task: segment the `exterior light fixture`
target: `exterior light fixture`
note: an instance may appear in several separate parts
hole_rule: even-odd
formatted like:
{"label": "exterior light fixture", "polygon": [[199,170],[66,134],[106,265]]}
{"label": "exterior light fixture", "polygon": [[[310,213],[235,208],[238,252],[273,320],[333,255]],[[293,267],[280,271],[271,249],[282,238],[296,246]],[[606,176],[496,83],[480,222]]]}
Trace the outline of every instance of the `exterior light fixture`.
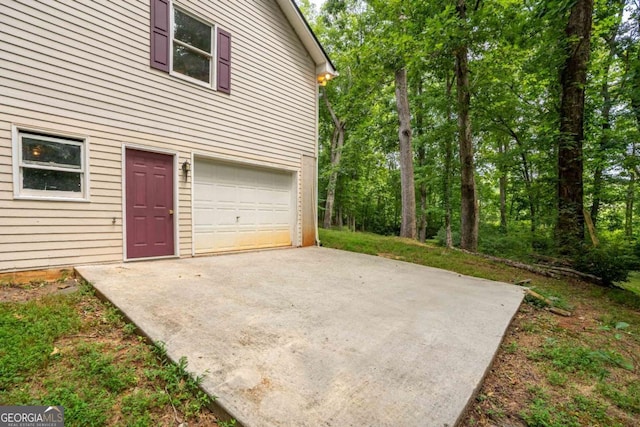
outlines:
{"label": "exterior light fixture", "polygon": [[185,179],[186,180],[191,169],[191,165],[188,160],[185,160],[182,164],[181,168],[184,175]]}
{"label": "exterior light fixture", "polygon": [[327,73],[326,74],[318,75],[317,80],[318,84],[322,86],[326,86],[328,81],[330,80],[335,76],[331,75],[333,74]]}

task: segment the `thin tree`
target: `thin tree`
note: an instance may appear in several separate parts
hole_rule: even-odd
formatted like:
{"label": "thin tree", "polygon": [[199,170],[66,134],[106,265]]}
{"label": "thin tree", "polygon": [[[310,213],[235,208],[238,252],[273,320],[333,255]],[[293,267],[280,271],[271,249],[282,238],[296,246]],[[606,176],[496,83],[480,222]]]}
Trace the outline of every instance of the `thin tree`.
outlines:
{"label": "thin tree", "polygon": [[[478,205],[475,181],[474,150],[471,129],[470,106],[470,90],[468,60],[468,47],[466,41],[462,41],[455,51],[455,61],[457,92],[458,120],[458,133],[461,168],[461,248],[476,252],[478,243],[478,228],[479,222]],[[466,26],[467,17],[465,0],[457,0],[457,13],[462,26]]]}
{"label": "thin tree", "polygon": [[605,167],[605,162],[606,154],[611,144],[611,139],[610,134],[612,126],[612,116],[613,102],[610,89],[611,79],[610,73],[617,52],[618,46],[617,36],[619,29],[624,9],[624,1],[620,1],[613,4],[615,22],[603,37],[608,50],[602,69],[603,79],[600,93],[602,98],[601,119],[601,125],[602,131],[596,154],[596,163],[593,176],[593,199],[591,207],[590,215],[594,225],[597,224],[600,209],[603,186],[603,175]]}
{"label": "thin tree", "polygon": [[[453,137],[444,137],[444,165],[443,188],[444,221],[445,233],[445,244],[447,248],[453,248],[453,240],[451,223],[452,213],[452,188],[453,154],[454,144]],[[446,79],[446,122],[451,124],[453,115],[452,110],[452,87],[455,82],[455,69],[452,74],[447,70]]]}
{"label": "thin tree", "polygon": [[323,226],[326,229],[330,228],[332,224],[336,186],[345,134],[345,129],[346,123],[338,118],[328,98],[326,89],[323,89],[323,96],[327,109],[331,116],[333,122],[334,128],[332,136],[330,152],[330,172],[327,190],[327,195],[325,203],[325,208]]}
{"label": "thin tree", "polygon": [[585,89],[587,78],[587,68],[590,52],[590,43],[593,9],[593,0],[577,0],[572,7],[565,30],[566,40],[566,59],[561,71],[560,133],[558,143],[558,184],[557,188],[558,206],[558,214],[556,226],[556,239],[559,250],[566,254],[576,253],[584,238],[583,166],[584,115]]}

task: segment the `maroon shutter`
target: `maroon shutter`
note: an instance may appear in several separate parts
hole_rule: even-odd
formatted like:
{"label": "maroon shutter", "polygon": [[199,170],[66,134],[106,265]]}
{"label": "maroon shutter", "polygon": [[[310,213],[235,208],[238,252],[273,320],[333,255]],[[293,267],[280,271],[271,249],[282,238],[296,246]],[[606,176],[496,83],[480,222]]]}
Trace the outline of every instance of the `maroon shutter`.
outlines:
{"label": "maroon shutter", "polygon": [[150,62],[151,67],[165,72],[169,72],[170,29],[169,18],[170,13],[169,0],[151,0],[150,47],[151,55]]}
{"label": "maroon shutter", "polygon": [[221,29],[217,29],[217,90],[225,93],[230,94],[231,84],[231,73],[230,69],[231,65],[231,34]]}

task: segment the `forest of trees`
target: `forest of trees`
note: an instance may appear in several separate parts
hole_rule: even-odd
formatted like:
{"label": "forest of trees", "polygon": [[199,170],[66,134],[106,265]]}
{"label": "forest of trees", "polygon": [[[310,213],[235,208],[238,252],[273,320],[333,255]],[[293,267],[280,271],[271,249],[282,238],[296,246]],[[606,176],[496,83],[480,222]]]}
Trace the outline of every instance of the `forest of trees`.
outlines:
{"label": "forest of trees", "polygon": [[443,244],[502,256],[525,257],[531,254],[577,258],[594,246],[617,259],[633,254],[640,232],[639,206],[635,202],[640,166],[638,140],[640,136],[640,0],[327,0],[318,11],[306,0],[298,4],[341,75],[320,90],[320,224],[425,240],[436,238]]}

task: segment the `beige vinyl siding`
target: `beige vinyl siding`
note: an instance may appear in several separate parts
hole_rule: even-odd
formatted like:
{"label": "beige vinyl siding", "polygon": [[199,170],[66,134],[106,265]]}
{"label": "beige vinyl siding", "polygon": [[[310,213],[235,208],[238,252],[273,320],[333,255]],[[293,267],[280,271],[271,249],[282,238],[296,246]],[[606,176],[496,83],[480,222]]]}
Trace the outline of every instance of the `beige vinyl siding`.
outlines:
{"label": "beige vinyl siding", "polygon": [[[274,0],[226,2],[174,1],[177,5],[229,31],[232,36],[232,88],[230,96],[149,68],[149,2],[132,0],[105,3],[92,0],[45,2],[10,0],[0,6],[0,189],[0,271],[52,267],[82,263],[119,261],[123,260],[122,163],[122,145],[176,152],[179,165],[194,154],[285,168],[300,172],[302,154],[316,155],[316,99],[315,66]],[[14,200],[11,137],[11,125],[40,129],[52,133],[72,133],[89,137],[90,202]],[[177,171],[179,254],[190,257],[192,244],[191,175],[186,182],[182,173]]]}

